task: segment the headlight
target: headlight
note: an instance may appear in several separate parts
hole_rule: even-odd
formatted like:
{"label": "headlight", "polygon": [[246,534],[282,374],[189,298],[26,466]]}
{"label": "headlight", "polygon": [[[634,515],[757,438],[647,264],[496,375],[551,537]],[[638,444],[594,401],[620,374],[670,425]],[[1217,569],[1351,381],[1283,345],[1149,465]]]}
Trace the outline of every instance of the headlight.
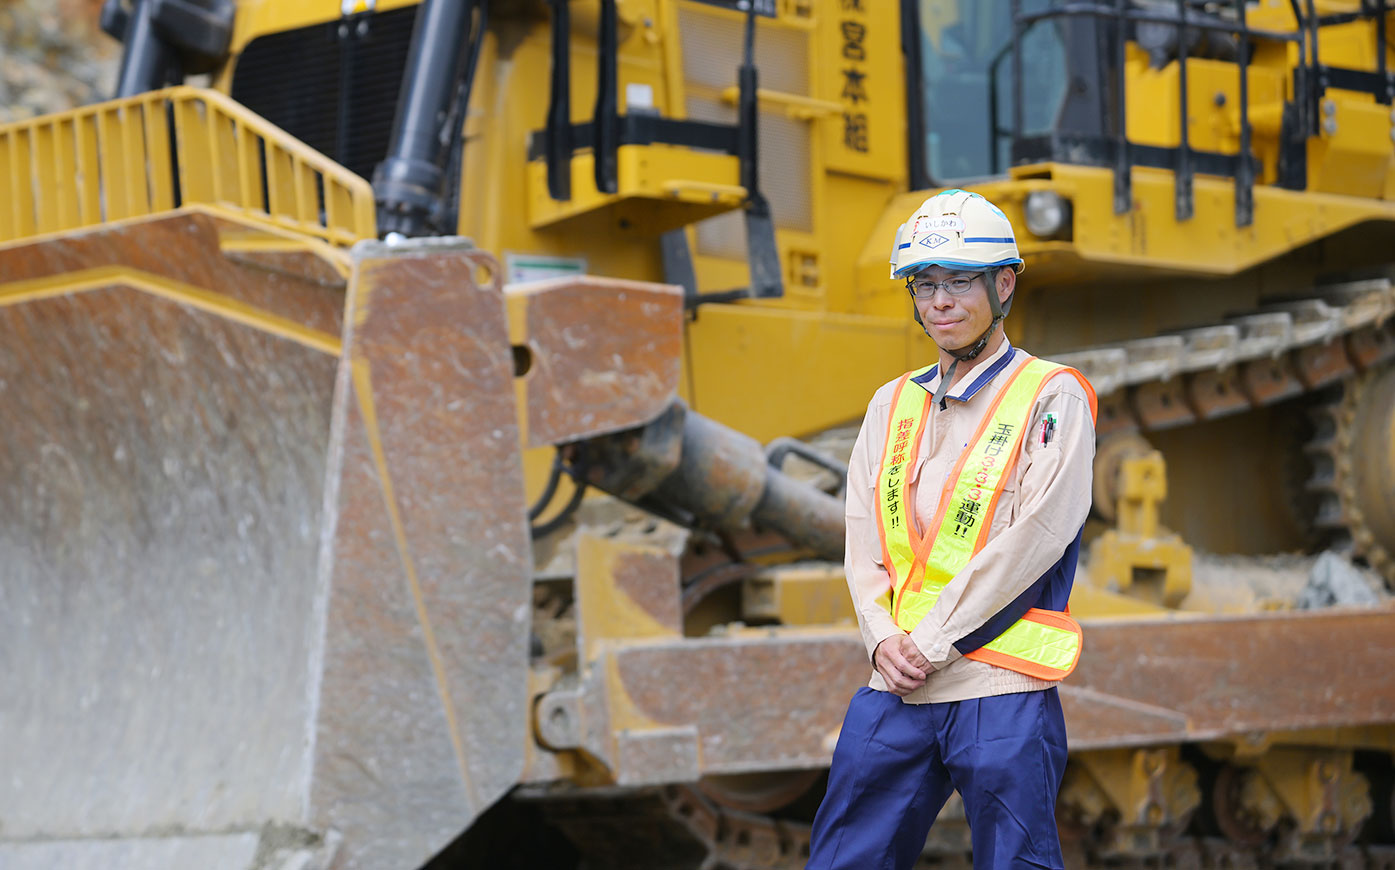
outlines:
{"label": "headlight", "polygon": [[1034,235],[1040,238],[1050,238],[1058,236],[1069,226],[1071,207],[1070,202],[1053,191],[1033,191],[1026,196],[1024,207],[1025,219],[1028,230]]}

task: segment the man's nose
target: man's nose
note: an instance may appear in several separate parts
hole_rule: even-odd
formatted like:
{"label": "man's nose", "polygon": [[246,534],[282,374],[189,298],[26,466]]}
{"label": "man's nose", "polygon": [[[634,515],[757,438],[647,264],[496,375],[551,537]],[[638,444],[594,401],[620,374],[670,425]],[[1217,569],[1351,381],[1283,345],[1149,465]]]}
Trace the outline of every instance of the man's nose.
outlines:
{"label": "man's nose", "polygon": [[930,299],[932,306],[938,309],[942,309],[952,307],[954,303],[954,298],[944,286],[936,286]]}

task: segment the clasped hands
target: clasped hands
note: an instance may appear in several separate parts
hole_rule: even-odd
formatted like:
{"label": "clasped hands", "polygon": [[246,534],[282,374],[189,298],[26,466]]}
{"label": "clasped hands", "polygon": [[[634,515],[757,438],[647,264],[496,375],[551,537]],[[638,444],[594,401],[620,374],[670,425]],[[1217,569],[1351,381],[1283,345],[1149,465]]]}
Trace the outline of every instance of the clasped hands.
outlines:
{"label": "clasped hands", "polygon": [[886,638],[877,645],[873,657],[874,666],[894,694],[904,696],[924,685],[927,677],[935,669],[921,652],[909,635],[901,634]]}

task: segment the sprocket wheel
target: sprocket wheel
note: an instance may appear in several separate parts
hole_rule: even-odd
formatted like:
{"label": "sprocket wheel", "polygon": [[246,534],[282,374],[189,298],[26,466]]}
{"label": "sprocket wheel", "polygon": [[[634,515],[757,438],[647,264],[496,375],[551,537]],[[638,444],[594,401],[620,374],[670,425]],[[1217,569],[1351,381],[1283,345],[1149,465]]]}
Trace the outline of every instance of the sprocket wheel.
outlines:
{"label": "sprocket wheel", "polygon": [[1315,524],[1333,535],[1333,545],[1345,547],[1379,573],[1391,590],[1395,592],[1395,366],[1388,365],[1347,381],[1331,401],[1314,409],[1317,434],[1307,447],[1316,467],[1310,486],[1319,496],[1320,504]]}

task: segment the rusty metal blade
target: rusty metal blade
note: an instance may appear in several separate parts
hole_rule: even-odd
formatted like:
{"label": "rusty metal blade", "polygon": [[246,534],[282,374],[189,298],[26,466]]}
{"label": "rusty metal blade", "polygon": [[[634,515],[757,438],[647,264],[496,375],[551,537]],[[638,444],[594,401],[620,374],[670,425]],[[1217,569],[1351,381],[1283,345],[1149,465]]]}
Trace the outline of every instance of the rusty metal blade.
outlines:
{"label": "rusty metal blade", "polygon": [[494,285],[476,286],[476,270],[497,271],[490,256],[466,246],[435,241],[393,246],[368,241],[355,246],[344,360],[341,365],[330,451],[325,563],[321,566],[329,597],[311,800],[314,825],[346,832],[337,867],[418,867],[518,781],[528,727],[526,702],[531,563],[507,328],[502,295]]}
{"label": "rusty metal blade", "polygon": [[[1395,610],[1377,609],[1169,620],[1102,622],[1085,625],[1085,650],[1079,668],[1061,687],[1072,750],[1239,737],[1254,733],[1395,722],[1395,672],[1388,667],[1395,653]],[[609,697],[623,697],[627,740],[633,742],[645,734],[633,724],[647,720],[656,736],[694,725],[698,774],[802,768],[827,764],[848,698],[871,674],[865,650],[855,632],[808,629],[735,631],[720,638],[614,641],[601,672],[615,674]],[[651,782],[656,778],[640,768],[613,771],[620,781]],[[691,675],[701,675],[701,690],[694,691]]]}
{"label": "rusty metal blade", "polygon": [[[6,840],[87,842],[49,866],[88,866],[80,855],[99,851],[97,839],[160,833],[254,831],[270,821],[298,822],[310,768],[304,748],[311,709],[314,588],[329,420],[343,292],[287,274],[230,265],[220,251],[217,221],[187,214],[0,250],[0,523],[0,664],[8,686],[0,710],[0,764],[8,778],[0,802]],[[206,867],[243,848],[241,837],[190,844],[141,840],[124,851],[134,864],[158,865],[161,854],[180,855]]]}
{"label": "rusty metal blade", "polygon": [[638,426],[659,416],[677,396],[680,369],[683,315],[681,288],[619,279],[582,276],[511,285],[508,289],[511,325],[528,353],[525,381],[528,446],[559,444]]}
{"label": "rusty metal blade", "polygon": [[345,867],[420,866],[518,779],[526,734],[526,659],[530,564],[511,361],[502,293],[473,279],[490,258],[459,243],[359,248],[344,338],[343,262],[316,263],[313,248],[255,257],[259,230],[211,214],[183,213],[0,251],[0,552],[0,664],[10,680],[0,715],[0,759],[11,787],[0,794],[0,865],[246,868],[274,843],[292,842],[299,858]]}
{"label": "rusty metal blade", "polygon": [[[1086,646],[1079,666],[1066,685],[1088,691],[1063,696],[1073,748],[1095,748],[1145,742],[1162,737],[1191,740],[1274,731],[1395,722],[1395,672],[1388,666],[1395,656],[1395,611],[1382,608],[1365,610],[1331,610],[1143,622],[1092,622],[1086,626]],[[1136,715],[1143,706],[1171,711],[1179,720],[1167,735],[1129,726],[1118,711],[1131,707]]]}

